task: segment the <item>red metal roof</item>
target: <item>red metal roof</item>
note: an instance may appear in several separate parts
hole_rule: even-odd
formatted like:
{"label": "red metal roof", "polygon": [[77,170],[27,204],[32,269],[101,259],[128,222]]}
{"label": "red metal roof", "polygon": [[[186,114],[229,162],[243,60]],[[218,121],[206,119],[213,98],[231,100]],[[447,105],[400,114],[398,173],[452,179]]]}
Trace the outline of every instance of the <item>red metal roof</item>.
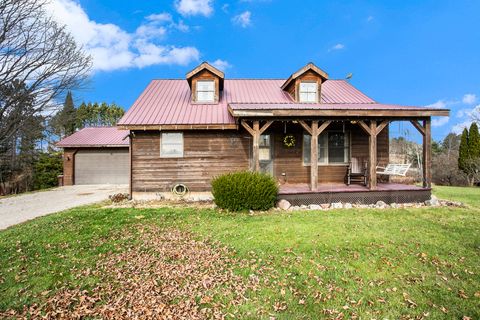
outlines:
{"label": "red metal roof", "polygon": [[63,139],[55,145],[59,147],[128,147],[129,145],[129,137],[128,139],[129,130],[122,130],[115,127],[87,127],[89,128],[84,128],[77,132]]}
{"label": "red metal roof", "polygon": [[[234,124],[235,120],[228,110],[228,104],[243,104],[284,104],[291,106],[294,102],[289,94],[282,90],[281,87],[285,80],[281,79],[225,79],[223,93],[218,104],[203,104],[191,103],[191,92],[186,80],[178,79],[174,80],[153,80],[119,122],[118,125],[187,125],[200,124],[204,125],[217,124]],[[376,102],[366,96],[345,80],[328,80],[322,84],[321,93],[321,104],[351,104],[354,109],[359,104],[372,104]]]}
{"label": "red metal roof", "polygon": [[439,110],[437,109],[430,109],[422,107],[412,106],[406,106],[389,104],[371,103],[323,103],[319,104],[309,103],[295,103],[285,104],[263,103],[231,103],[229,105],[232,110],[313,110],[317,109],[334,110],[350,110],[354,109],[359,110],[427,110],[425,111],[434,110]]}

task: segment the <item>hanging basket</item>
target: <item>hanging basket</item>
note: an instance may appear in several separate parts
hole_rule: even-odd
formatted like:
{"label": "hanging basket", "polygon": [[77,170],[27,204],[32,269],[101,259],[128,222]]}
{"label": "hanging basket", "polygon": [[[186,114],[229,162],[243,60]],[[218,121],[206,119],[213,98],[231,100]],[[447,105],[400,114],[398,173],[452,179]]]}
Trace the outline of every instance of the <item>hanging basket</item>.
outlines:
{"label": "hanging basket", "polygon": [[296,141],[295,137],[292,135],[286,135],[283,140],[284,147],[291,148],[295,147]]}

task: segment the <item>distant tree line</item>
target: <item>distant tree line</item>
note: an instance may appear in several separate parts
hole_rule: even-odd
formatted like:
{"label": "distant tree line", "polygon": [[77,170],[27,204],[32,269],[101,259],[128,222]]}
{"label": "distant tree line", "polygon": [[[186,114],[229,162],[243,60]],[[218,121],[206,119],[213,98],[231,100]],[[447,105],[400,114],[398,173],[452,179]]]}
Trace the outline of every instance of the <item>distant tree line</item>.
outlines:
{"label": "distant tree line", "polygon": [[68,92],[63,107],[50,121],[52,132],[56,135],[62,138],[72,134],[76,131],[85,127],[108,126],[114,126],[124,114],[124,109],[114,103],[108,104],[106,102],[98,103],[88,103],[82,102],[78,108],[75,108],[71,92]]}

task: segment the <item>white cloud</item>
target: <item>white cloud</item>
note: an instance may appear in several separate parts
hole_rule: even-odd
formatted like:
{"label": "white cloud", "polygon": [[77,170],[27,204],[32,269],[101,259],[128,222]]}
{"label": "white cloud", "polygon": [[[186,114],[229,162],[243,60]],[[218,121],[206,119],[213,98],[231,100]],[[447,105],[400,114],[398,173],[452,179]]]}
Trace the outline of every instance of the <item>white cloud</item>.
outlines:
{"label": "white cloud", "polygon": [[140,54],[134,58],[133,63],[140,68],[152,65],[161,64],[172,64],[185,65],[189,63],[194,56],[197,61],[199,57],[199,51],[195,48],[189,47],[179,48],[172,46],[159,46],[148,42],[144,40],[138,40],[136,45]]}
{"label": "white cloud", "polygon": [[[451,117],[434,117],[431,123],[432,126],[435,127],[440,127],[448,123],[450,118]],[[448,102],[447,102],[444,100],[438,100],[438,101],[429,105],[425,106],[427,108],[442,109],[447,107]]]}
{"label": "white cloud", "polygon": [[[67,29],[75,39],[93,58],[93,67],[95,71],[108,71],[129,68],[140,68],[156,64],[178,64],[185,65],[192,61],[198,61],[200,54],[195,47],[177,47],[172,45],[158,44],[159,39],[163,41],[169,27],[175,27],[170,14],[164,13],[153,15],[146,17],[146,22],[139,26],[134,33],[129,33],[113,23],[98,23],[90,19],[87,14],[80,5],[72,0],[54,0],[49,3],[49,11],[58,22],[66,25]],[[167,27],[166,23],[171,23]]]}
{"label": "white cloud", "polygon": [[371,16],[368,16],[366,20],[368,21],[366,22],[370,22],[374,20],[374,16],[370,15]]}
{"label": "white cloud", "polygon": [[213,0],[175,0],[175,6],[176,10],[183,16],[192,16],[197,15],[210,16],[213,12]]}
{"label": "white cloud", "polygon": [[431,125],[434,127],[440,127],[448,123],[450,118],[448,117],[440,117],[436,118],[433,118]]}
{"label": "white cloud", "polygon": [[137,29],[135,33],[135,35],[139,37],[140,38],[152,39],[153,38],[160,38],[166,35],[167,31],[166,27],[161,26],[157,26],[153,24],[141,24]]}
{"label": "white cloud", "polygon": [[330,48],[329,51],[337,50],[341,50],[345,48],[345,46],[346,45],[339,43],[335,45]]}
{"label": "white cloud", "polygon": [[222,71],[224,71],[233,66],[228,62],[224,60],[218,59],[212,62],[209,62],[211,65],[218,69]]}
{"label": "white cloud", "polygon": [[242,13],[233,17],[232,20],[233,23],[239,25],[244,28],[245,28],[251,25],[251,13],[250,11],[246,11]]}
{"label": "white cloud", "polygon": [[179,20],[179,22],[177,23],[173,23],[173,25],[171,26],[173,26],[180,31],[184,32],[188,32],[190,28],[189,27],[189,26],[185,24],[183,20]]}
{"label": "white cloud", "polygon": [[170,22],[173,20],[171,14],[167,13],[163,12],[165,13],[156,14],[152,14],[146,17],[147,20],[163,23],[164,22]]}
{"label": "white cloud", "polygon": [[456,117],[458,118],[462,118],[466,116],[468,116],[468,114],[470,111],[470,109],[461,109],[456,112]]}
{"label": "white cloud", "polygon": [[163,12],[165,13],[156,14],[152,14],[144,18],[148,21],[150,22],[146,25],[155,26],[163,26],[177,29],[178,30],[184,32],[188,32],[189,30],[189,26],[185,24],[183,20],[180,20],[176,23],[173,19],[171,14],[169,13]]}
{"label": "white cloud", "polygon": [[455,133],[456,134],[461,134],[465,128],[469,128],[472,122],[473,121],[467,121],[460,123],[453,126],[451,130],[451,132]]}
{"label": "white cloud", "polygon": [[464,128],[468,128],[474,120],[479,122],[480,118],[480,105],[478,105],[470,109],[463,109],[458,112],[457,111],[457,116],[461,115],[462,119],[468,117],[468,120],[466,120],[453,126],[452,128],[452,132],[459,134],[463,131]]}
{"label": "white cloud", "polygon": [[432,108],[439,109],[446,108],[447,106],[447,102],[444,100],[438,100],[437,102],[424,106],[427,108]]}
{"label": "white cloud", "polygon": [[474,104],[477,100],[477,98],[475,94],[465,94],[462,99],[462,102],[469,105]]}

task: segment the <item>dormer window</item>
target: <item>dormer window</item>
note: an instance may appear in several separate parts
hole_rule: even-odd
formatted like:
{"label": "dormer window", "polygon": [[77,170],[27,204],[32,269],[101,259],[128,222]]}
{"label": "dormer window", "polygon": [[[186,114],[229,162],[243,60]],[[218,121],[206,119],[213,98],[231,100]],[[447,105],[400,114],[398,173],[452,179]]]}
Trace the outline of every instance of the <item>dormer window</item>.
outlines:
{"label": "dormer window", "polygon": [[299,102],[312,103],[316,103],[318,100],[318,87],[317,82],[301,82],[299,88]]}
{"label": "dormer window", "polygon": [[288,92],[294,101],[302,103],[320,103],[321,99],[321,88],[323,83],[328,80],[328,74],[316,66],[312,63],[309,63],[291,75],[284,83],[281,87],[284,91]]}
{"label": "dormer window", "polygon": [[213,80],[198,80],[196,83],[196,101],[199,102],[204,102],[213,103],[215,100],[215,81]]}
{"label": "dormer window", "polygon": [[192,103],[198,103],[200,104],[205,103],[209,104],[218,103],[220,99],[224,84],[224,73],[206,62],[204,62],[191,71],[185,76],[191,90],[191,99]]}

